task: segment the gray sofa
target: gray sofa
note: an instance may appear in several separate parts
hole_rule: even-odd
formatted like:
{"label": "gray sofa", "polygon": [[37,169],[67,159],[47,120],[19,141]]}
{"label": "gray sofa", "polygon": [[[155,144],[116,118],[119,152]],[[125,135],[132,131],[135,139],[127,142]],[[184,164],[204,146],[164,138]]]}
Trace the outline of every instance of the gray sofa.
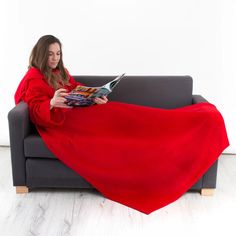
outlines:
{"label": "gray sofa", "polygon": [[[89,183],[84,180],[81,176],[70,169],[63,164],[50,152],[37,132],[34,125],[30,122],[27,104],[21,102],[10,111],[8,115],[9,125],[11,158],[12,164],[13,184],[16,188],[16,193],[25,193],[34,188],[94,188]],[[193,79],[189,76],[126,76],[117,86],[109,97],[109,101],[117,101],[147,106],[171,109],[201,102],[208,102],[201,96],[192,94]],[[213,195],[213,190],[216,186],[217,168],[217,160],[212,166],[190,190],[195,190],[200,191],[202,195]],[[114,78],[114,76],[74,76],[74,78],[84,84],[91,86],[100,86]]]}

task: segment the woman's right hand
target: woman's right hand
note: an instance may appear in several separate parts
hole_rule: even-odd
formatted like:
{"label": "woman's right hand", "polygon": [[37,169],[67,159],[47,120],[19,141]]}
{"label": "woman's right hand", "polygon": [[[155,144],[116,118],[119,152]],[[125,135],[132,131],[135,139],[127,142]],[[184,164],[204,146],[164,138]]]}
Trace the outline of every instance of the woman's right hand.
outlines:
{"label": "woman's right hand", "polygon": [[57,90],[56,90],[53,97],[50,101],[50,109],[54,108],[52,107],[68,108],[72,108],[72,107],[67,105],[65,102],[67,101],[65,97],[67,94],[68,96],[67,90],[62,88]]}

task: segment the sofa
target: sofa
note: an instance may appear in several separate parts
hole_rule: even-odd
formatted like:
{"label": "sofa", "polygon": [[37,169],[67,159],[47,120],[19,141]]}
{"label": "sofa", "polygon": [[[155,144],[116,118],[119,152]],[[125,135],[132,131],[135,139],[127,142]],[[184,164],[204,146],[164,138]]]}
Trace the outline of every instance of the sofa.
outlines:
{"label": "sofa", "polygon": [[[55,157],[46,146],[37,131],[34,125],[30,121],[27,103],[21,102],[8,112],[10,144],[13,184],[16,188],[16,193],[26,193],[30,190],[41,188],[78,188],[82,189],[87,188],[94,188],[78,174],[66,166]],[[169,109],[177,108],[201,102],[208,102],[200,95],[193,95],[193,79],[189,76],[126,76],[117,86],[109,96],[109,100],[160,108]],[[200,179],[189,190],[197,191],[204,195],[213,195],[213,191],[216,187],[217,173],[217,160]],[[113,79],[115,76],[102,76],[83,75],[79,76],[72,76],[78,81],[89,86],[100,86]]]}

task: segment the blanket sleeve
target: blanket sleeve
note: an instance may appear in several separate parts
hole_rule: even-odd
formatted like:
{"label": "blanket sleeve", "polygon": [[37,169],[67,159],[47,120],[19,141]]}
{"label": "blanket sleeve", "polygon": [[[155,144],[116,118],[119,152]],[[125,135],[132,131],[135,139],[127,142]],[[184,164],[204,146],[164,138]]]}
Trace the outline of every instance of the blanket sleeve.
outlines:
{"label": "blanket sleeve", "polygon": [[28,86],[25,97],[25,102],[28,104],[29,108],[31,121],[37,125],[46,127],[57,126],[62,125],[64,122],[64,115],[65,109],[54,108],[50,110],[50,101],[52,98],[54,94],[54,90],[50,89],[48,85],[44,85],[44,81],[40,79],[29,80]]}
{"label": "blanket sleeve", "polygon": [[[43,78],[43,74],[39,70],[35,68],[31,68],[26,74],[20,83],[15,94],[15,102],[16,104],[22,101],[26,102],[28,104],[31,121],[37,125],[44,127],[59,126],[63,124],[65,119],[65,114],[68,109],[58,108],[54,108],[50,110],[50,100],[53,98],[55,90],[47,84]],[[69,84],[63,87],[69,91],[70,91],[78,85],[82,85],[80,83],[75,81],[73,77],[69,73],[66,69],[69,79]]]}

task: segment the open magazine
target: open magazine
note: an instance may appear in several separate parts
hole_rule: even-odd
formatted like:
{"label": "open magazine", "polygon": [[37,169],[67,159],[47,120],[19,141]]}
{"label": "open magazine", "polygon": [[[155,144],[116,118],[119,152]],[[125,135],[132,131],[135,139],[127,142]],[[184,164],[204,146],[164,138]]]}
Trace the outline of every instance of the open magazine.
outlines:
{"label": "open magazine", "polygon": [[114,88],[120,81],[124,76],[126,74],[121,74],[123,75],[118,76],[113,80],[100,87],[92,87],[79,85],[74,89],[66,96],[65,97],[67,101],[66,102],[67,105],[72,106],[87,106],[92,105],[94,104],[93,99],[97,97],[107,96],[108,94],[112,92]]}

